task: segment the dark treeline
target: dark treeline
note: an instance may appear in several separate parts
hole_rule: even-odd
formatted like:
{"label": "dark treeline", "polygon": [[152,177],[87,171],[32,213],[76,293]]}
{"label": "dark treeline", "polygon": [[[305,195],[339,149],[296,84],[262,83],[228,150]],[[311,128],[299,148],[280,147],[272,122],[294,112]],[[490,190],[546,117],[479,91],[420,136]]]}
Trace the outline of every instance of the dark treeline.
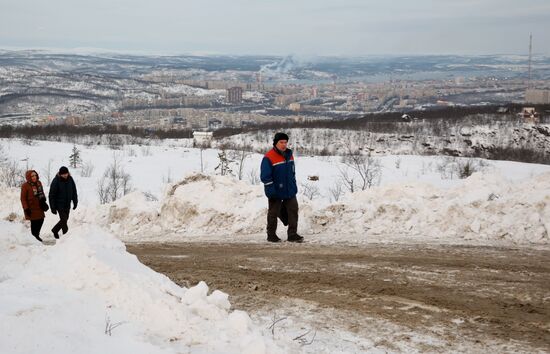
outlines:
{"label": "dark treeline", "polygon": [[[414,131],[414,125],[404,121],[402,117],[404,113],[398,112],[390,112],[386,113],[371,113],[355,118],[328,120],[312,120],[297,122],[292,121],[284,122],[272,122],[241,128],[223,128],[215,131],[213,136],[220,138],[247,132],[262,130],[283,130],[293,128],[316,128],[370,131],[376,133],[400,133],[405,131],[410,132]],[[447,125],[455,124],[462,121],[469,124],[487,124],[497,121],[519,121],[518,115],[524,106],[519,104],[508,104],[504,106],[499,105],[468,107],[450,107],[421,111],[412,111],[405,113],[412,118],[431,123],[439,129],[443,128]],[[543,115],[542,120],[548,119],[550,115],[550,105],[530,105]]]}
{"label": "dark treeline", "polygon": [[146,128],[129,127],[125,125],[81,126],[59,125],[31,126],[9,126],[5,125],[0,127],[0,138],[14,138],[43,139],[48,140],[55,136],[63,136],[74,137],[88,135],[126,135],[142,138],[171,139],[184,138],[192,138],[192,131],[188,129],[155,130]]}
{"label": "dark treeline", "polygon": [[481,153],[477,151],[470,156],[475,157],[480,157],[492,160],[502,160],[529,163],[543,164],[550,165],[550,155],[537,149],[533,149],[507,146],[509,147],[490,147],[487,152]]}
{"label": "dark treeline", "polygon": [[[413,122],[404,122],[402,112],[390,112],[386,113],[370,113],[360,117],[343,119],[314,119],[300,122],[290,121],[284,122],[278,121],[237,128],[222,128],[214,131],[214,137],[221,138],[243,133],[265,130],[282,130],[294,128],[315,128],[370,131],[376,133],[413,133],[421,127]],[[76,126],[69,125],[19,126],[0,125],[0,138],[34,138],[47,140],[59,135],[73,137],[87,135],[128,135],[141,138],[172,139],[183,138],[192,138],[192,129],[157,129],[133,127],[122,125],[104,124],[106,125]],[[514,104],[509,104],[504,106],[452,107],[422,111],[413,111],[406,113],[411,117],[430,125],[434,134],[445,134],[445,129],[454,124],[461,123],[474,125],[479,124],[489,124],[498,121],[520,121],[517,115],[524,105]],[[550,118],[550,105],[533,105],[543,116],[541,120],[546,123]]]}

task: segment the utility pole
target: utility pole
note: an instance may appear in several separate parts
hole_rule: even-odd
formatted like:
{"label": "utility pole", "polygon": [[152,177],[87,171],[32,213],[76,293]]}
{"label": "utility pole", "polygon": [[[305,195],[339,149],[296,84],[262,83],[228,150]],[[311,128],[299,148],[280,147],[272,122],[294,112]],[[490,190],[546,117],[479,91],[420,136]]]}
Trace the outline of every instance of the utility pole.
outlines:
{"label": "utility pole", "polygon": [[530,89],[531,87],[531,64],[533,60],[533,35],[531,32],[529,35],[529,74],[527,84],[527,88]]}

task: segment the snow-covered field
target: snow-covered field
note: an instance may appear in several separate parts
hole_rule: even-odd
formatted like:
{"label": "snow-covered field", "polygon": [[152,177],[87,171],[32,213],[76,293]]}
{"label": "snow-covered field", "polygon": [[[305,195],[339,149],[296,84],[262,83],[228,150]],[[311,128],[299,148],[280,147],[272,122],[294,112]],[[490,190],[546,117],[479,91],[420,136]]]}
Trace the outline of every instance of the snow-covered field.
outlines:
{"label": "snow-covered field", "polygon": [[[313,196],[300,195],[300,232],[312,242],[331,243],[346,242],[357,243],[380,242],[429,242],[459,244],[509,245],[550,245],[549,229],[550,211],[550,166],[500,161],[477,161],[479,172],[467,179],[459,179],[455,166],[462,160],[445,157],[395,156],[380,157],[381,173],[378,186],[355,193],[344,193],[336,201],[331,191],[342,185],[339,171],[343,166],[339,157],[313,157],[297,155],[297,180],[301,191],[314,190]],[[71,225],[100,225],[125,241],[189,241],[194,240],[263,242],[264,236],[266,202],[261,185],[250,183],[257,179],[261,155],[255,153],[245,160],[242,181],[226,176],[217,176],[218,151],[213,149],[203,151],[203,176],[196,175],[201,171],[201,150],[189,148],[189,141],[171,141],[149,146],[126,146],[120,150],[112,150],[106,146],[78,146],[84,163],[94,167],[90,177],[81,177],[82,167],[72,171],[79,190],[80,207],[71,215]],[[48,173],[52,178],[60,165],[68,165],[72,144],[37,141],[30,145],[17,140],[1,140],[4,152],[9,159],[17,160],[22,168],[35,168],[46,182]],[[133,192],[111,204],[99,205],[98,182],[115,157],[130,176]],[[13,213],[21,217],[17,189],[8,191],[8,200],[1,209],[2,219]],[[43,230],[47,232],[57,219],[49,214]],[[319,181],[309,181],[308,176],[319,176]]]}

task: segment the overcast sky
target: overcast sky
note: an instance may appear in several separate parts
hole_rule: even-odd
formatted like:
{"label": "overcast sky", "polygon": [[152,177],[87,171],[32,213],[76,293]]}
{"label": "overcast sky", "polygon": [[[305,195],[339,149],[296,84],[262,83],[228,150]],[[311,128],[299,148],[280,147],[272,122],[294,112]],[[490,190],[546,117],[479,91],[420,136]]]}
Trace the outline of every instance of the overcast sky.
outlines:
{"label": "overcast sky", "polygon": [[527,54],[529,33],[533,33],[534,52],[550,54],[550,0],[396,0],[392,1],[350,0],[157,0],[153,1],[127,0],[0,0],[0,47],[41,48],[101,48],[118,51],[132,51],[165,54],[185,53],[335,55],[354,56],[388,54]]}

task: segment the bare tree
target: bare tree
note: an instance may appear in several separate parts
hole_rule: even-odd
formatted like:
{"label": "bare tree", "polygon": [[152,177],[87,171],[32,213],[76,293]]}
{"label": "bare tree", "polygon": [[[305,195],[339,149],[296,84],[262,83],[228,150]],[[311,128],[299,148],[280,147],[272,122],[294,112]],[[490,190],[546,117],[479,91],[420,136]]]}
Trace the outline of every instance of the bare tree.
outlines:
{"label": "bare tree", "polygon": [[316,198],[321,196],[321,194],[318,186],[312,183],[304,183],[306,184],[301,184],[301,188],[302,192],[303,195],[310,200],[312,200]]}
{"label": "bare tree", "polygon": [[98,182],[98,194],[101,204],[112,202],[127,194],[131,191],[131,186],[130,182],[131,178],[129,174],[125,172],[117,154],[113,154],[113,161],[109,167],[105,171],[102,177]]}
{"label": "bare tree", "polygon": [[168,168],[167,173],[166,175],[163,175],[163,183],[172,183],[171,170],[172,169]]}
{"label": "bare tree", "polygon": [[109,202],[109,196],[108,183],[107,183],[105,175],[103,175],[98,181],[97,185],[97,189],[98,195],[100,202],[100,204],[105,204]]}
{"label": "bare tree", "polygon": [[350,193],[354,193],[356,188],[355,185],[355,180],[353,175],[347,167],[344,168],[339,166],[338,168],[340,175],[340,180],[342,183]]}
{"label": "bare tree", "polygon": [[342,162],[346,168],[340,170],[340,172],[342,179],[352,193],[355,189],[355,179],[352,174],[356,176],[359,183],[357,186],[361,191],[379,184],[381,176],[381,165],[380,160],[370,156],[370,154],[363,154],[360,149],[353,148],[351,139],[348,139],[343,145],[344,151],[344,155],[342,158]]}
{"label": "bare tree", "polygon": [[231,168],[231,162],[235,162],[229,158],[225,150],[221,150],[218,154],[219,163],[217,167],[216,166],[215,171],[219,171],[220,175],[224,176],[227,175],[233,175],[233,172]]}
{"label": "bare tree", "polygon": [[329,191],[331,200],[333,202],[337,202],[342,197],[344,193],[343,184],[338,182],[335,182],[332,187],[329,187]]}
{"label": "bare tree", "polygon": [[241,180],[243,179],[245,160],[251,156],[251,152],[247,151],[244,145],[241,145],[238,150],[232,150],[230,154],[230,158],[234,160],[236,163],[238,167],[237,174],[238,179]]}
{"label": "bare tree", "polygon": [[52,173],[52,167],[53,159],[49,159],[47,164],[45,168],[43,168],[42,172],[43,176],[42,180],[44,183],[44,179],[46,181],[46,185],[49,186],[53,178]]}

